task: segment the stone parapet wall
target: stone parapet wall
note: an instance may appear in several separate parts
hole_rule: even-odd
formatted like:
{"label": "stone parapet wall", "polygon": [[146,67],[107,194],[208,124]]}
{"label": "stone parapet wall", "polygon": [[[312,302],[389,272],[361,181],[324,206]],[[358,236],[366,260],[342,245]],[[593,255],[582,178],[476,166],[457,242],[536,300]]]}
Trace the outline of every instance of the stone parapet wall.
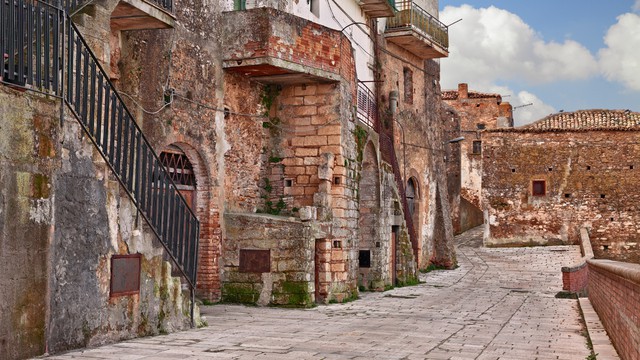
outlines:
{"label": "stone parapet wall", "polygon": [[619,355],[624,359],[640,359],[640,319],[638,315],[640,311],[640,264],[625,263],[608,260],[588,260],[589,276],[589,299],[600,318]]}
{"label": "stone parapet wall", "polygon": [[[316,243],[312,222],[302,222],[293,218],[254,214],[236,214],[228,213],[224,215],[226,227],[226,234],[221,261],[223,270],[222,302],[264,305],[296,306],[309,307],[315,303],[315,263],[314,254]],[[241,251],[258,250],[266,251],[261,263],[264,267],[260,270],[241,263]]]}

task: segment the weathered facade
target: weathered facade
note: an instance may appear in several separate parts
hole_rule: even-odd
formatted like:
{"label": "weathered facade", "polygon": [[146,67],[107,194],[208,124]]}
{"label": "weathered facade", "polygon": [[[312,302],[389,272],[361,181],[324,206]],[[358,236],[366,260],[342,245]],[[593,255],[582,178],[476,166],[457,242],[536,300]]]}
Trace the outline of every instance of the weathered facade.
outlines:
{"label": "weathered facade", "polygon": [[[7,38],[1,44],[5,53],[0,94],[0,161],[6,170],[0,176],[0,266],[2,270],[1,283],[6,292],[0,295],[0,352],[12,359],[189,327],[190,298],[184,289],[197,282],[196,295],[205,300],[285,306],[302,306],[355,299],[361,290],[378,290],[416,282],[418,269],[432,264],[455,266],[447,168],[449,130],[440,121],[439,64],[433,59],[447,56],[447,27],[437,22],[438,1],[396,1],[396,10],[386,1],[305,2],[291,1],[218,1],[182,3],[111,0],[87,5],[69,21],[76,24],[42,45],[50,50],[34,52],[39,57],[62,50],[56,61],[34,62]],[[113,261],[139,258],[139,290],[115,296],[113,275],[121,270]],[[430,26],[414,21],[417,16],[428,20]],[[0,16],[6,24],[7,5]],[[64,17],[71,8],[59,10]]]}
{"label": "weathered facade", "polygon": [[588,110],[553,115],[523,128],[489,130],[483,134],[483,150],[482,202],[486,221],[485,241],[487,245],[559,244],[578,243],[580,228],[587,228],[596,258],[633,262],[640,261],[638,237],[640,214],[637,208],[637,190],[638,126],[640,122],[640,114],[628,111]]}
{"label": "weathered facade", "polygon": [[[473,91],[469,91],[467,83],[461,83],[456,90],[444,91],[442,96],[444,101],[459,118],[460,133],[465,138],[460,144],[460,176],[461,184],[459,212],[458,231],[463,232],[482,223],[481,192],[482,176],[482,138],[483,130],[513,128],[513,110],[511,104],[502,101],[502,97],[498,94],[484,93]],[[452,111],[443,116],[443,121],[448,121],[451,117]]]}

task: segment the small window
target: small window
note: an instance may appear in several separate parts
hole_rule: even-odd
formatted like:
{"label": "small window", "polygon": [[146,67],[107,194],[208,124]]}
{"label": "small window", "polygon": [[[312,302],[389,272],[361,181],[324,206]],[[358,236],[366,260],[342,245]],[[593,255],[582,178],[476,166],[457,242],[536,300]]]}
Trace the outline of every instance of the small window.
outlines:
{"label": "small window", "polygon": [[553,170],[552,166],[551,168],[550,166],[548,169],[549,172],[552,172]]}
{"label": "small window", "polygon": [[234,10],[246,10],[246,0],[234,0]]}
{"label": "small window", "polygon": [[308,3],[310,7],[310,11],[315,15],[319,17],[319,14],[320,0],[307,0],[307,4]]}
{"label": "small window", "polygon": [[546,194],[546,181],[542,180],[536,180],[532,181],[532,195],[535,196],[545,196]]}
{"label": "small window", "polygon": [[408,68],[404,68],[404,102],[408,104],[412,104],[413,102],[413,71]]}
{"label": "small window", "polygon": [[566,198],[571,198],[572,195],[569,193],[565,193],[564,196]]}
{"label": "small window", "polygon": [[586,166],[586,170],[588,171],[591,170],[591,166]]}
{"label": "small window", "polygon": [[291,179],[285,179],[285,187],[292,187],[293,183],[293,180]]}
{"label": "small window", "polygon": [[517,171],[515,170],[517,169],[513,168],[511,169],[512,173],[515,173]]}
{"label": "small window", "polygon": [[482,150],[482,141],[480,140],[474,140],[473,143],[472,153],[475,154],[481,154]]}
{"label": "small window", "polygon": [[359,267],[362,268],[370,268],[371,264],[371,254],[370,250],[360,250],[359,253]]}
{"label": "small window", "polygon": [[477,125],[477,129],[480,130],[484,130],[486,127],[487,126],[483,123],[478,123]]}

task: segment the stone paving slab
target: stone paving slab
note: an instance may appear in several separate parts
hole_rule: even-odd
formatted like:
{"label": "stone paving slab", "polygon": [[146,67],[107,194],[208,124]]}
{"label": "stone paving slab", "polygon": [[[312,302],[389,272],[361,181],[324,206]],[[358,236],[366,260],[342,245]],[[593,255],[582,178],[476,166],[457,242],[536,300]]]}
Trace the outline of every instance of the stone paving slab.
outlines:
{"label": "stone paving slab", "polygon": [[424,283],[417,286],[401,288],[382,293],[364,293],[358,301],[345,304],[336,304],[303,310],[222,305],[202,307],[201,311],[207,318],[209,327],[149,338],[137,339],[117,344],[53,356],[48,359],[313,359],[450,359],[541,359],[584,360],[590,355],[580,320],[578,301],[570,299],[558,299],[553,296],[562,289],[560,267],[580,260],[579,246],[564,246],[490,249],[481,247],[481,234],[478,228],[456,238],[459,268],[448,271],[437,271],[420,275]]}

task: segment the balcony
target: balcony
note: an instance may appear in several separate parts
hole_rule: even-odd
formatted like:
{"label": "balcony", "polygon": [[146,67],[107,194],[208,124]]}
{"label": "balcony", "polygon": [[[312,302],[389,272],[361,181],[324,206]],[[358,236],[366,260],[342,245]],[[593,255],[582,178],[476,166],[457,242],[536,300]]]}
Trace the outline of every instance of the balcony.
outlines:
{"label": "balcony", "polygon": [[318,82],[334,82],[350,76],[353,63],[350,50],[351,45],[348,39],[344,37],[340,31],[333,30],[293,15],[266,7],[247,10],[224,12],[222,19],[222,43],[223,69],[228,72],[237,73],[262,83],[285,85]]}
{"label": "balcony", "polygon": [[378,110],[375,97],[373,92],[361,82],[358,82],[357,93],[357,116],[361,123],[374,130],[374,131],[378,131]]}
{"label": "balcony", "polygon": [[364,13],[368,16],[372,18],[389,17],[393,17],[395,13],[395,0],[357,0]]}
{"label": "balcony", "polygon": [[156,29],[173,28],[175,19],[171,13],[173,9],[173,0],[121,0],[111,14],[111,28],[115,30],[135,30]]}
{"label": "balcony", "polygon": [[395,2],[398,10],[394,17],[388,18],[386,29],[384,35],[387,40],[411,52],[422,59],[430,59],[448,57],[448,27],[440,22],[439,20],[411,1],[403,1]]}

